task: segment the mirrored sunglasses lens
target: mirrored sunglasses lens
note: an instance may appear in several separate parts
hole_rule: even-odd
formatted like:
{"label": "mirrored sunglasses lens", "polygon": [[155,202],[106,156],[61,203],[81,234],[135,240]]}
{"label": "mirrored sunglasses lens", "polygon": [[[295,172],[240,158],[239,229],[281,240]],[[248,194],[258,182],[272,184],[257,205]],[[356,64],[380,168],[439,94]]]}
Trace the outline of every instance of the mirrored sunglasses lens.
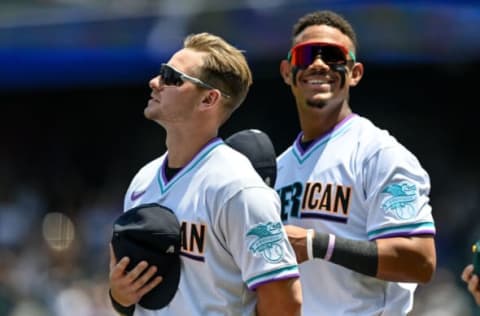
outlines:
{"label": "mirrored sunglasses lens", "polygon": [[295,48],[292,53],[292,64],[298,67],[305,68],[312,64],[318,56],[327,64],[333,63],[337,64],[346,62],[346,57],[343,52],[339,47],[326,45],[306,45]]}
{"label": "mirrored sunglasses lens", "polygon": [[312,56],[311,55],[310,57],[311,51],[310,49],[305,49],[305,47],[298,47],[293,49],[292,54],[292,64],[298,67],[304,68],[309,66],[313,60]]}
{"label": "mirrored sunglasses lens", "polygon": [[323,46],[321,50],[321,58],[327,63],[336,63],[334,64],[341,63],[345,63],[346,61],[346,57],[341,49],[337,47],[333,46]]}

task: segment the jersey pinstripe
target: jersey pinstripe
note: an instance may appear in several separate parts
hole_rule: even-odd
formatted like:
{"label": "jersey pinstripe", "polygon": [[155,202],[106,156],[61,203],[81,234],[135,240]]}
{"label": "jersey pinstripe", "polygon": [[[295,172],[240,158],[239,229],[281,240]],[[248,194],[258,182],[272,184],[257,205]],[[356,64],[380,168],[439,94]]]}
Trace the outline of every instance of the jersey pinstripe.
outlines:
{"label": "jersey pinstripe", "polygon": [[[421,166],[416,157],[387,132],[373,125],[368,119],[352,114],[339,123],[332,131],[316,140],[304,151],[300,145],[301,133],[289,148],[277,158],[278,172],[275,188],[280,196],[282,207],[282,218],[284,222],[356,240],[373,240],[377,238],[392,236],[410,236],[422,234],[435,234],[435,227],[429,202],[430,180],[428,174]],[[388,282],[364,275],[320,259],[313,259],[300,265],[303,294],[303,315],[322,315],[326,313],[333,316],[404,315],[412,308],[415,284]]]}
{"label": "jersey pinstripe", "polygon": [[297,277],[299,273],[294,254],[283,228],[279,214],[280,203],[276,192],[267,186],[257,174],[247,158],[229,147],[221,139],[217,138],[210,142],[183,168],[169,182],[164,176],[167,153],[144,166],[133,179],[125,195],[124,210],[146,203],[156,202],[173,210],[182,226],[181,275],[178,291],[168,306],[158,311],[147,310],[137,305],[134,315],[254,315],[256,301],[253,289],[262,283],[286,278]]}

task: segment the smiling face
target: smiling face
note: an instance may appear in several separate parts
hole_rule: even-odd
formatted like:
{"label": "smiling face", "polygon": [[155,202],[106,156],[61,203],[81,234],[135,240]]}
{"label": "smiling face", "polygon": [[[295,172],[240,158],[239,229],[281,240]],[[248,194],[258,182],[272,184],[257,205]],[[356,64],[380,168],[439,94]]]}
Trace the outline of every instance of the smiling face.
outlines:
{"label": "smiling face", "polygon": [[[301,115],[305,112],[318,111],[332,112],[340,107],[348,105],[349,88],[356,85],[360,80],[363,74],[363,65],[353,61],[348,62],[347,66],[339,68],[332,64],[326,63],[327,57],[325,61],[319,53],[310,65],[301,68],[295,67],[287,60],[282,61],[281,68],[281,73],[286,84],[290,85],[293,94],[296,100],[297,106]],[[295,45],[311,42],[329,43],[338,47],[346,48],[345,51],[355,52],[351,39],[337,28],[326,25],[312,25],[307,27],[295,37]],[[345,58],[350,61],[352,56],[347,52]]]}

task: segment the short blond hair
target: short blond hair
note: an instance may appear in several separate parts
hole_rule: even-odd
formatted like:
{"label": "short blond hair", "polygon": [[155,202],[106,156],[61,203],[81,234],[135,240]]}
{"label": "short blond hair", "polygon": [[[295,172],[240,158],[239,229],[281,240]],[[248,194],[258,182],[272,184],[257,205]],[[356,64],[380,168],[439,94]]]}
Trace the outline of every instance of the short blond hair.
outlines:
{"label": "short blond hair", "polygon": [[184,48],[193,49],[193,50],[207,53],[204,59],[204,64],[198,75],[199,79],[220,90],[231,97],[225,98],[224,103],[230,113],[240,106],[246,97],[253,80],[250,68],[243,53],[238,49],[220,37],[206,32],[202,33],[192,34],[187,36],[184,41]]}

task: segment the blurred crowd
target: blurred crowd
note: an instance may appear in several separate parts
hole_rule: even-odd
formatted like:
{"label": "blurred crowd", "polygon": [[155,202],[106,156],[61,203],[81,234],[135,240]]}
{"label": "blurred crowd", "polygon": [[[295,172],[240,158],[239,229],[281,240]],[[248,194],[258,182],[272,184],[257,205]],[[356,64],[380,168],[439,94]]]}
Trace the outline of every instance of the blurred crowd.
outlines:
{"label": "blurred crowd", "polygon": [[[110,305],[108,297],[108,243],[111,236],[111,227],[114,219],[121,211],[122,199],[117,194],[77,192],[82,195],[83,202],[78,209],[72,209],[69,205],[64,208],[49,209],[46,197],[41,194],[42,188],[33,183],[24,183],[13,177],[14,173],[3,167],[0,186],[0,316],[105,316],[116,315]],[[68,188],[69,184],[67,179],[63,184]]]}

